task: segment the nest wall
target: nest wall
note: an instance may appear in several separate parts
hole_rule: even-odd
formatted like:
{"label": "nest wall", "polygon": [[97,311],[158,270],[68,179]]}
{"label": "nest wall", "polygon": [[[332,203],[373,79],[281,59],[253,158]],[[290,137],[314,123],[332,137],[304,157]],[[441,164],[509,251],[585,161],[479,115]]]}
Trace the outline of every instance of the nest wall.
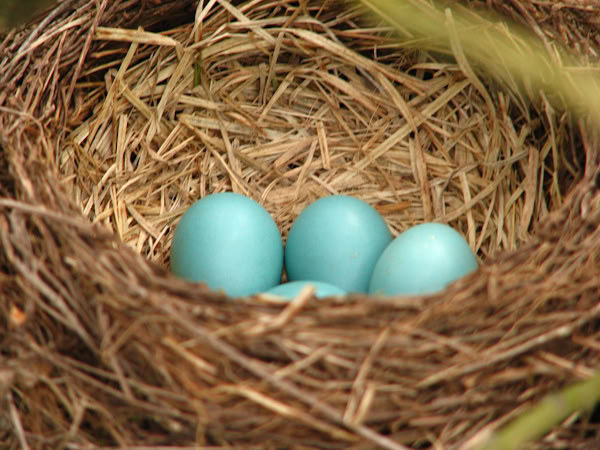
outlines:
{"label": "nest wall", "polygon": [[[596,128],[583,118],[556,111],[546,102],[529,103],[490,81],[484,93],[454,62],[425,52],[403,49],[386,27],[370,27],[361,22],[362,11],[344,2],[218,2],[202,7],[191,1],[65,1],[36,22],[7,34],[0,45],[0,234],[3,433],[3,448],[36,448],[153,445],[257,446],[263,448],[468,448],[531,403],[573,381],[589,377],[600,362],[598,338],[600,219]],[[480,269],[434,297],[382,299],[356,295],[341,300],[300,298],[288,305],[262,298],[233,299],[172,277],[167,270],[171,232],[187,205],[208,193],[225,190],[247,193],[266,206],[284,233],[304,205],[325,194],[344,193],[363,198],[381,211],[394,234],[426,219],[447,222],[462,232],[482,262]],[[493,7],[521,21],[549,43],[561,40],[584,60],[594,58],[598,44],[580,34],[594,29],[593,10],[575,6],[547,10],[533,3],[491,2]],[[594,415],[576,414],[536,445],[540,448],[588,447],[599,438]]]}

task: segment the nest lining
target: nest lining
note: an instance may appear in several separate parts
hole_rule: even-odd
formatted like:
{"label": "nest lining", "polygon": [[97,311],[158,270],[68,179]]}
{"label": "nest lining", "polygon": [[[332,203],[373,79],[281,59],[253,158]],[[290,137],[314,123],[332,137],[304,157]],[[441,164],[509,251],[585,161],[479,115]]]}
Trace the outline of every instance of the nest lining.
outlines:
{"label": "nest lining", "polygon": [[[588,377],[598,365],[599,199],[595,186],[597,138],[582,124],[575,130],[568,115],[539,114],[495,86],[487,93],[497,101],[494,112],[457,67],[427,55],[402,51],[378,31],[356,27],[357,14],[333,3],[306,11],[284,1],[271,18],[272,2],[232,4],[222,1],[212,6],[202,29],[179,22],[176,28],[153,36],[115,31],[127,10],[136,24],[156,24],[169,4],[175,17],[186,8],[181,1],[146,9],[136,17],[136,2],[95,5],[70,11],[63,34],[61,18],[41,32],[42,62],[59,55],[57,66],[78,79],[36,75],[43,65],[21,66],[31,89],[15,93],[14,100],[28,115],[2,109],[2,186],[0,236],[2,243],[2,338],[6,385],[3,396],[12,430],[2,437],[5,447],[56,447],[193,445],[310,448],[468,448],[534,401],[574,379]],[[232,300],[167,275],[168,234],[185,207],[205,192],[244,188],[269,209],[284,229],[305,202],[329,192],[328,187],[362,197],[380,209],[395,232],[426,219],[426,212],[460,229],[485,261],[481,270],[432,298],[380,300],[361,296],[318,302],[302,296],[289,305],[253,298]],[[585,445],[595,441],[599,428],[588,416],[576,413],[538,444],[538,448]],[[411,119],[419,125],[369,164],[354,169]],[[84,28],[101,24],[80,71],[68,72],[86,42]],[[49,116],[79,126],[67,135]],[[194,62],[201,49],[199,86],[193,87]],[[213,43],[214,60],[193,42]],[[62,109],[71,85],[75,86],[73,103]],[[106,38],[126,40],[125,47],[106,45]],[[467,193],[479,200],[462,213]],[[40,98],[53,100],[56,111],[40,106]],[[437,103],[439,110],[427,116],[427,102]],[[338,39],[350,52],[331,51]],[[280,16],[287,17],[269,28],[262,23]],[[232,18],[241,11],[251,18],[249,23]],[[249,40],[235,41],[235,35],[248,30]],[[281,157],[280,174],[268,169]],[[73,44],[63,54],[60,39]],[[433,194],[444,185],[442,201]],[[270,105],[279,88],[283,93]]]}
{"label": "nest lining", "polygon": [[[395,235],[424,220],[447,223],[461,232],[482,259],[499,250],[513,249],[528,239],[533,225],[560,204],[572,181],[581,178],[581,168],[569,163],[577,151],[568,141],[569,119],[552,117],[526,121],[515,98],[493,89],[491,94],[499,104],[495,112],[455,64],[434,62],[430,56],[393,49],[389,31],[357,27],[358,12],[350,10],[340,16],[311,2],[294,19],[292,6],[282,2],[279,12],[238,6],[248,23],[232,20],[227,8],[207,8],[199,13],[206,17],[201,26],[188,24],[156,36],[133,30],[100,29],[96,38],[132,42],[126,57],[112,62],[101,80],[76,84],[76,95],[94,100],[93,114],[70,135],[57,163],[64,179],[88,218],[104,225],[149,259],[167,265],[172,230],[185,209],[194,201],[212,192],[231,191],[247,194],[265,206],[277,222],[285,239],[292,222],[307,204],[325,195],[346,194],[365,200],[381,212]],[[97,69],[93,67],[81,75],[90,78]]]}

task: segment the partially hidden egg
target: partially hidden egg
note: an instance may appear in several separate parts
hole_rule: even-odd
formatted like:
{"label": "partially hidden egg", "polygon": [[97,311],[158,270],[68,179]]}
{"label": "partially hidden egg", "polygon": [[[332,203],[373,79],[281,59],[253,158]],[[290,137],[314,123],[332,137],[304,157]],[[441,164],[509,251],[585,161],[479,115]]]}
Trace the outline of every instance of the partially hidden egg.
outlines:
{"label": "partially hidden egg", "polygon": [[211,289],[222,290],[228,295],[234,297],[251,295],[268,290],[280,283],[283,269],[283,246],[279,229],[270,214],[258,203],[250,198],[230,191],[206,196],[189,207],[179,221],[174,234],[170,256],[171,269],[174,274],[190,281],[206,283]]}
{"label": "partially hidden egg", "polygon": [[346,294],[344,290],[331,284],[318,281],[294,281],[277,285],[264,293],[277,296],[290,300],[294,299],[306,285],[310,285],[315,288],[314,295],[319,298],[334,296],[342,296]]}
{"label": "partially hidden egg", "polygon": [[470,247],[461,234],[449,226],[437,223],[424,223],[408,229],[395,238],[383,252],[375,266],[369,286],[369,293],[393,296],[431,294],[442,290],[450,283],[477,269],[478,265],[477,260]]}
{"label": "partially hidden egg", "polygon": [[369,204],[354,197],[338,195],[321,198],[307,206],[296,219],[289,232],[285,250],[285,265],[287,276],[290,281],[308,280],[322,281],[339,287],[349,293],[355,292],[366,293],[375,264],[381,253],[392,240],[392,236],[382,216]]}

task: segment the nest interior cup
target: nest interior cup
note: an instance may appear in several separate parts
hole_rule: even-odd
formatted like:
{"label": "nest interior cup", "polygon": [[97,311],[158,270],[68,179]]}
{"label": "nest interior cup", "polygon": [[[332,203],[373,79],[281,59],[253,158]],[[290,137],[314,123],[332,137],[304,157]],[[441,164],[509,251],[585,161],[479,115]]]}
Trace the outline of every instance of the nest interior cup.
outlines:
{"label": "nest interior cup", "polygon": [[581,177],[581,159],[573,158],[566,121],[554,118],[548,124],[534,123],[518,112],[515,99],[498,92],[499,111],[490,111],[484,97],[455,64],[441,63],[391,47],[392,38],[367,30],[348,31],[354,17],[334,19],[337,8],[320,10],[312,6],[289,26],[286,12],[271,14],[239,6],[239,11],[251,20],[262,21],[259,28],[239,27],[224,8],[207,11],[200,28],[191,23],[172,30],[158,43],[136,31],[100,29],[98,39],[130,40],[127,57],[90,67],[73,92],[92,104],[87,119],[65,137],[65,147],[56,162],[63,180],[92,222],[100,222],[149,259],[166,265],[174,225],[191,202],[212,192],[231,191],[242,193],[260,202],[275,218],[285,238],[294,219],[310,202],[329,194],[348,194],[366,201],[380,211],[395,234],[423,221],[441,221],[462,232],[475,252],[484,258],[501,249],[513,249],[528,240],[533,224],[559,206],[572,181]]}
{"label": "nest interior cup", "polygon": [[[54,446],[186,445],[302,447],[467,448],[522,406],[577,379],[588,377],[600,362],[597,301],[600,283],[597,138],[593,126],[569,113],[558,111],[544,98],[533,103],[495,82],[483,82],[453,60],[403,45],[386,26],[365,20],[365,10],[349,2],[248,1],[244,2],[112,2],[64,1],[37,22],[4,35],[0,100],[0,213],[3,362],[6,376],[2,387],[12,431],[0,438],[5,448]],[[315,302],[306,297],[290,304],[255,297],[236,300],[171,276],[168,271],[172,233],[183,212],[197,199],[224,190],[242,193],[261,203],[272,215],[285,239],[295,218],[311,202],[330,194],[351,195],[369,203],[381,213],[394,236],[416,224],[434,221],[448,224],[461,233],[480,260],[481,268],[434,297],[384,300],[361,295]],[[587,443],[598,439],[597,423],[582,415],[539,444],[542,449],[565,441]],[[558,36],[558,29],[545,24],[548,35]],[[575,35],[562,35],[573,48]],[[578,49],[588,57],[594,49]]]}

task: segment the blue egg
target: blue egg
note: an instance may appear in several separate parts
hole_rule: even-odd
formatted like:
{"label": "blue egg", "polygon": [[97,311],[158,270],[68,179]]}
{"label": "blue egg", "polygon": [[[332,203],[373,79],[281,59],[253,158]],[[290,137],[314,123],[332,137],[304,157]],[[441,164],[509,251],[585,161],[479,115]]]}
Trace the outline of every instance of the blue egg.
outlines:
{"label": "blue egg", "polygon": [[288,279],[292,281],[305,280],[312,280],[325,282],[341,288],[347,292],[367,292],[371,276],[377,260],[385,248],[392,241],[392,236],[382,216],[370,205],[354,197],[337,195],[322,198],[312,203],[301,212],[289,232],[285,250],[285,265]]}
{"label": "blue egg", "polygon": [[251,295],[267,290],[280,283],[283,267],[283,247],[280,233],[276,224],[268,212],[257,202],[245,196],[235,193],[228,192],[209,195],[193,204],[182,216],[175,230],[171,250],[171,269],[174,274],[190,281],[206,283],[213,290],[224,290],[227,295],[234,297]]}
{"label": "blue egg", "polygon": [[315,289],[315,296],[319,298],[334,296],[342,296],[347,293],[339,287],[327,283],[316,281],[293,281],[291,282],[283,283],[265,292],[266,294],[270,294],[282,297],[291,300],[295,298],[302,289],[307,285],[312,285]]}
{"label": "blue egg", "polygon": [[476,258],[468,244],[460,234],[452,228],[446,225],[437,223],[425,223],[413,227],[400,234],[383,252],[376,264],[369,287],[369,293],[389,295],[418,295],[431,294],[442,290],[450,283],[477,269],[478,265]]}

